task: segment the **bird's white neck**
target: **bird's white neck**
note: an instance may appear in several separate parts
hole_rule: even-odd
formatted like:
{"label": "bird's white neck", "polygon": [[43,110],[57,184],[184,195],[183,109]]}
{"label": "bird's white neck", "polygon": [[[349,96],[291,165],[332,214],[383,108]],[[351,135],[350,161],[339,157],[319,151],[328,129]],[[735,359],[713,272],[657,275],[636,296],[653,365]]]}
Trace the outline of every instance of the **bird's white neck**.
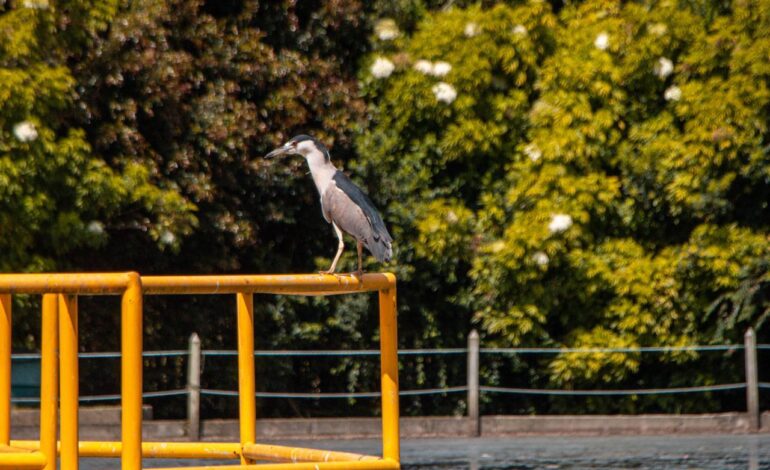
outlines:
{"label": "bird's white neck", "polygon": [[319,195],[323,196],[324,192],[332,180],[337,169],[331,162],[326,160],[325,155],[321,152],[317,150],[313,150],[309,154],[305,156],[312,176],[319,193]]}

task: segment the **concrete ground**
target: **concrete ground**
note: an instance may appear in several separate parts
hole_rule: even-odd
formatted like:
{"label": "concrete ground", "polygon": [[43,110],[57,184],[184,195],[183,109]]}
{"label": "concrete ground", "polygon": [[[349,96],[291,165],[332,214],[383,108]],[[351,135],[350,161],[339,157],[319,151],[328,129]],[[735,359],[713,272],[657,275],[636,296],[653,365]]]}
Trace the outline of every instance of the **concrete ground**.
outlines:
{"label": "concrete ground", "polygon": [[[770,434],[751,435],[687,435],[584,437],[533,437],[454,439],[414,439],[402,440],[402,462],[404,470],[499,470],[506,469],[529,470],[627,469],[650,470],[678,469],[749,470],[770,469]],[[352,440],[348,441],[318,441],[302,442],[292,441],[291,445],[376,454],[380,453],[380,442],[375,440]],[[231,461],[193,461],[145,460],[145,468],[191,465],[234,463]],[[106,470],[119,468],[118,460],[96,459],[82,459],[81,470]]]}

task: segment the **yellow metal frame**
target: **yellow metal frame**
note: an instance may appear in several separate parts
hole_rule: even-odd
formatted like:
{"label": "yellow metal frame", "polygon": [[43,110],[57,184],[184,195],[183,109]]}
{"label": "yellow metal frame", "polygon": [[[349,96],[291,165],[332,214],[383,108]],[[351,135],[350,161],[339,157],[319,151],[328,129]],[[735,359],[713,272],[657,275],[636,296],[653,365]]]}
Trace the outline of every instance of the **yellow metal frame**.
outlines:
{"label": "yellow metal frame", "polygon": [[[57,451],[63,470],[78,470],[78,457],[121,457],[121,470],[141,470],[142,458],[239,459],[238,465],[188,467],[189,470],[208,469],[251,469],[270,470],[293,469],[385,469],[396,470],[400,468],[396,279],[393,274],[366,274],[359,278],[352,276],[320,275],[140,276],[135,273],[104,274],[0,274],[0,469],[34,469],[55,470]],[[382,456],[376,456],[256,443],[256,413],[253,299],[254,294],[331,295],[374,291],[379,292],[381,369],[382,427]],[[206,443],[142,442],[142,295],[198,294],[235,294],[238,335],[239,398],[240,443]],[[121,442],[79,441],[78,424],[77,299],[79,295],[121,295],[121,397],[122,415]],[[41,416],[39,441],[10,441],[10,383],[11,295],[16,293],[43,294],[41,362]],[[57,401],[61,402],[60,443],[56,441]]]}

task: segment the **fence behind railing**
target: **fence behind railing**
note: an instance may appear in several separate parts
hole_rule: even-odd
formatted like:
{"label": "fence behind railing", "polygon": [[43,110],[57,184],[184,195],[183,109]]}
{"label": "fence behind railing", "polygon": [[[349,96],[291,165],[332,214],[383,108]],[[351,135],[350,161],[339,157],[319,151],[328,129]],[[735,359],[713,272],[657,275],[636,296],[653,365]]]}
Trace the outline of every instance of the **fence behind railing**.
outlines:
{"label": "fence behind railing", "polygon": [[[745,332],[744,344],[699,345],[652,347],[604,348],[481,348],[478,334],[474,331],[468,336],[468,348],[420,349],[404,349],[398,351],[399,356],[432,355],[467,355],[467,379],[465,384],[435,388],[400,390],[400,396],[439,395],[466,393],[467,416],[471,422],[471,433],[478,435],[480,430],[479,400],[483,393],[502,394],[580,396],[615,396],[656,395],[728,391],[745,389],[750,430],[757,431],[760,425],[759,389],[770,389],[770,382],[758,382],[757,350],[770,350],[770,344],[756,344],[755,332],[751,328]],[[599,353],[653,353],[729,351],[745,350],[745,382],[696,386],[641,389],[604,389],[578,390],[500,387],[480,384],[481,355],[532,355],[574,353],[584,354]],[[144,358],[188,356],[187,385],[184,389],[177,389],[142,393],[144,398],[187,396],[188,436],[195,440],[199,437],[201,396],[238,397],[238,390],[201,388],[201,365],[205,357],[237,356],[237,350],[202,350],[199,337],[194,333],[190,338],[188,350],[144,351]],[[286,391],[282,392],[256,392],[256,398],[318,399],[349,399],[376,398],[380,396],[380,391],[302,393]],[[254,357],[369,356],[378,356],[380,350],[257,350]],[[80,402],[107,402],[120,400],[120,394],[105,394],[101,395],[80,396]],[[121,353],[113,352],[79,353],[81,359],[119,358]],[[39,403],[39,397],[13,397],[13,403]],[[13,354],[13,360],[32,360],[41,358],[39,354]]]}

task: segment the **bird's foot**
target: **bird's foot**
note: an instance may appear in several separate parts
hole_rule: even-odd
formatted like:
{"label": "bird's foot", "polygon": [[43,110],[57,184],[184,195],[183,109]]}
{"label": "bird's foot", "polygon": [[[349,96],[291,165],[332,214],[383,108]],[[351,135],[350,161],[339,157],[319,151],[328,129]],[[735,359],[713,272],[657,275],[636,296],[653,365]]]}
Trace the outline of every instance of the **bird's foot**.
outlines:
{"label": "bird's foot", "polygon": [[333,270],[321,270],[317,273],[324,275],[336,275],[335,271]]}
{"label": "bird's foot", "polygon": [[358,269],[350,274],[360,279],[363,276],[364,272],[365,271]]}

